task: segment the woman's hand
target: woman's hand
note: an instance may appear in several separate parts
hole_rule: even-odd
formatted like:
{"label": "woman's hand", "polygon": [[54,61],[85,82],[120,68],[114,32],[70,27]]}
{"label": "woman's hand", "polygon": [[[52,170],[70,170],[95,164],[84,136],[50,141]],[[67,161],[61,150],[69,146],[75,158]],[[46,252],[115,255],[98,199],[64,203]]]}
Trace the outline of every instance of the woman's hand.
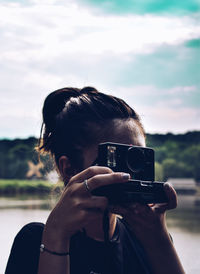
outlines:
{"label": "woman's hand", "polygon": [[159,235],[156,233],[161,233],[166,232],[165,214],[167,210],[176,208],[177,204],[177,196],[175,191],[172,186],[165,182],[164,186],[166,194],[168,198],[168,203],[162,204],[156,204],[146,205],[138,203],[135,203],[131,205],[122,207],[118,206],[111,207],[111,211],[114,213],[119,214],[123,217],[127,224],[130,228],[137,236],[141,241],[148,241],[148,237],[155,235]]}
{"label": "woman's hand", "polygon": [[136,203],[126,207],[122,207],[116,206],[111,208],[112,212],[119,214],[123,217],[128,226],[133,232],[139,240],[143,246],[146,252],[154,274],[165,274],[172,273],[181,274],[185,273],[177,254],[166,227],[166,219],[165,221],[166,210],[176,208],[177,204],[177,196],[175,190],[168,184],[166,182],[164,186],[166,194],[168,198],[168,203],[164,204],[143,205],[138,203]]}
{"label": "woman's hand", "polygon": [[[103,185],[124,182],[128,181],[130,175],[122,173],[113,173],[111,169],[104,167],[93,166],[88,168],[71,178],[64,190],[63,194],[49,216],[43,232],[42,242],[47,249],[61,253],[69,251],[70,243],[70,239],[72,235],[86,227],[93,228],[93,226],[101,222],[103,217],[104,210],[107,208],[108,204],[107,198],[103,197],[96,197],[91,195],[90,191],[98,187]],[[40,257],[38,274],[42,274],[46,273],[50,274],[57,273],[70,273],[70,263],[69,256],[57,256],[50,254],[47,252],[43,252]],[[87,189],[85,184],[83,183],[86,179],[89,189]]]}
{"label": "woman's hand", "polygon": [[86,178],[90,191],[100,186],[110,184],[123,182],[128,181],[129,177],[128,174],[120,173],[113,173],[112,170],[106,167],[93,166],[88,168],[87,169],[72,177],[65,188],[63,193],[60,199],[55,207],[52,211],[47,221],[46,229],[53,231],[57,231],[54,236],[52,232],[52,240],[58,241],[59,238],[62,243],[70,239],[70,237],[78,231],[81,230],[89,224],[95,224],[103,215],[104,211],[108,205],[107,198],[103,197],[92,196],[83,183]]}

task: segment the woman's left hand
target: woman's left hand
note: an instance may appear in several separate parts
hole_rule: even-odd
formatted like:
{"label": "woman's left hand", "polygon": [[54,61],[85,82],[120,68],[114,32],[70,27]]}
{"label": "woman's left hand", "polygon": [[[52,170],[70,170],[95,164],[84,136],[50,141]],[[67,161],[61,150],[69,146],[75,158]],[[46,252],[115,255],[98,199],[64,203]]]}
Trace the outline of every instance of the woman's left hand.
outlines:
{"label": "woman's left hand", "polygon": [[116,206],[111,208],[111,211],[121,215],[127,224],[127,225],[133,232],[141,243],[146,252],[147,256],[152,267],[152,272],[155,274],[169,274],[167,273],[185,274],[185,272],[180,261],[173,244],[170,236],[167,230],[165,216],[166,211],[177,207],[177,196],[175,191],[171,185],[165,183],[164,187],[166,194],[168,198],[168,203],[164,204],[144,205],[137,203],[131,205],[126,207],[122,207]]}
{"label": "woman's left hand", "polygon": [[160,235],[162,233],[167,233],[166,227],[165,216],[166,210],[174,209],[177,205],[177,196],[175,191],[173,187],[167,183],[165,183],[164,186],[165,191],[168,198],[168,203],[163,204],[143,205],[145,204],[136,203],[126,206],[114,206],[109,209],[114,213],[121,215],[129,227],[135,234],[141,242],[144,242],[144,244],[149,243],[149,240],[155,237]]}

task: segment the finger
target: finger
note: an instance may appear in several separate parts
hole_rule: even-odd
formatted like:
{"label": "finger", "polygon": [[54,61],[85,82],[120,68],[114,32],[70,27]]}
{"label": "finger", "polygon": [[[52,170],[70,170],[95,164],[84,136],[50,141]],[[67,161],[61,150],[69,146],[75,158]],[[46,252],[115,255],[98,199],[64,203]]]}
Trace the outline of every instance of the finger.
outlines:
{"label": "finger", "polygon": [[112,213],[120,215],[124,217],[127,213],[127,209],[121,206],[117,205],[109,205],[109,211]]}
{"label": "finger", "polygon": [[165,212],[167,210],[173,209],[177,207],[177,196],[176,192],[172,186],[168,183],[165,183],[164,185],[164,189],[168,199],[168,203],[164,204],[155,204],[155,206],[153,206],[153,208],[156,212],[161,214]]}
{"label": "finger", "polygon": [[145,216],[141,216],[141,214],[137,208],[137,205],[136,205],[132,207],[132,210],[122,207],[118,206],[113,206],[109,207],[109,211],[116,214],[121,216],[128,226],[130,225],[130,227],[137,226],[145,222],[143,221],[147,219],[143,217]]}
{"label": "finger", "polygon": [[107,185],[120,183],[127,182],[130,178],[130,174],[126,173],[118,172],[107,174],[99,174],[94,176],[88,180],[87,181],[88,186],[90,190],[91,191],[101,186]]}
{"label": "finger", "polygon": [[166,183],[165,182],[164,187],[168,200],[167,209],[173,209],[177,207],[177,196],[176,192],[172,186],[168,183]]}
{"label": "finger", "polygon": [[138,204],[140,203],[133,203],[135,204],[120,206],[117,205],[111,206],[108,208],[114,213],[119,214],[123,216],[127,216],[136,215],[145,216],[150,215],[148,214],[152,212],[148,206],[149,205]]}
{"label": "finger", "polygon": [[151,208],[147,205],[146,204],[134,203],[136,204],[131,204],[128,208],[129,212],[134,212],[135,214],[139,214],[141,216],[146,216],[144,217],[150,216],[148,215],[152,213],[152,212]]}
{"label": "finger", "polygon": [[114,172],[109,168],[108,167],[96,166],[92,166],[88,168],[77,174],[71,178],[68,184],[69,185],[75,183],[81,183],[86,179],[88,179],[98,174],[109,174]]}

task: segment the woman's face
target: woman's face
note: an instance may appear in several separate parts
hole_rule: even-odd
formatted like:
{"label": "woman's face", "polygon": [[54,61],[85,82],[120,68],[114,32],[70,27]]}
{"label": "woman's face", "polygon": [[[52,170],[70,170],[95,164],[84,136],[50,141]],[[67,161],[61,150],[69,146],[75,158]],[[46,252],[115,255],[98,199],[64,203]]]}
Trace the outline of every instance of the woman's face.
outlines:
{"label": "woman's face", "polygon": [[113,120],[113,125],[106,132],[106,136],[105,136],[96,144],[86,149],[85,149],[83,157],[84,157],[84,169],[92,165],[92,164],[95,160],[97,158],[98,150],[98,144],[104,142],[110,142],[126,144],[140,146],[145,146],[145,138],[142,132],[142,131],[134,119],[130,119],[125,121],[124,120],[116,119],[117,120]]}

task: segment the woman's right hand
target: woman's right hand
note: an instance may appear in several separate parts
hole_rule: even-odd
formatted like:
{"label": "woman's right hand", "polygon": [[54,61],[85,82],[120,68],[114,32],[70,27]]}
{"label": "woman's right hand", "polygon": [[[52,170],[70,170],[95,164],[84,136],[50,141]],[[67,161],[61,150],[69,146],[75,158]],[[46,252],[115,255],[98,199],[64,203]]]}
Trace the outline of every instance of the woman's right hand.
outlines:
{"label": "woman's right hand", "polygon": [[51,213],[47,221],[45,228],[45,233],[50,234],[49,241],[53,241],[54,245],[60,243],[59,247],[62,249],[62,246],[66,248],[66,244],[65,246],[64,243],[68,242],[72,235],[81,230],[89,224],[95,224],[103,215],[104,211],[108,205],[107,198],[103,197],[92,196],[83,183],[86,179],[90,190],[92,190],[100,186],[108,184],[119,183],[128,181],[129,177],[128,175],[120,172],[114,172],[110,169],[106,167],[92,166],[77,174],[71,178],[64,190],[62,195],[60,199]]}

